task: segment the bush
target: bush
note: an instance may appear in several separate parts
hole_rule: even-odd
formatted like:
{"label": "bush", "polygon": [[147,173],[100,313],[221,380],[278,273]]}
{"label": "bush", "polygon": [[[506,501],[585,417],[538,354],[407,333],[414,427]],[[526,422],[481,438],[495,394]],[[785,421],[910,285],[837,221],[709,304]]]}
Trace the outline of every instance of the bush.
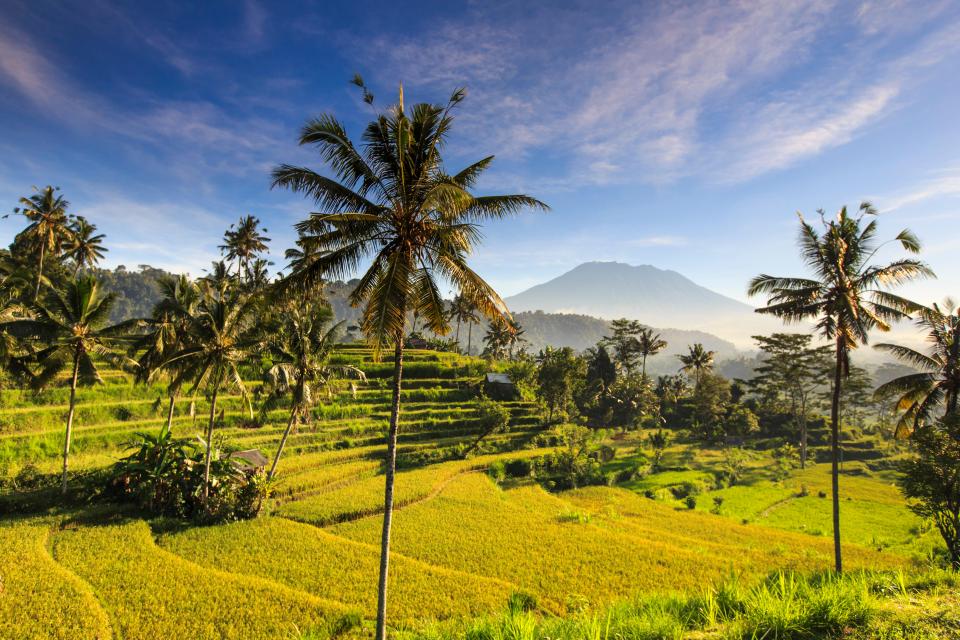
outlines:
{"label": "bush", "polygon": [[527,458],[508,460],[504,465],[505,473],[511,477],[518,478],[530,477],[533,472],[533,464],[531,460]]}
{"label": "bush", "polygon": [[697,505],[697,501],[695,497],[691,495],[686,498],[684,502],[687,508],[691,510],[695,509]]}
{"label": "bush", "polygon": [[515,614],[534,611],[538,609],[538,602],[535,596],[529,593],[522,591],[517,591],[510,594],[508,599],[507,606],[509,612]]}

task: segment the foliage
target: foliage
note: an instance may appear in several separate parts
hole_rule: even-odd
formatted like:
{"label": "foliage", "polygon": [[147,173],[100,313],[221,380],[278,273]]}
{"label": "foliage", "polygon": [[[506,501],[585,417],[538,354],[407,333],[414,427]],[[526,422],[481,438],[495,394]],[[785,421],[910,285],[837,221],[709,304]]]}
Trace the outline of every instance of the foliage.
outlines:
{"label": "foliage", "polygon": [[205,497],[204,451],[189,439],[177,438],[164,426],[158,434],[138,433],[130,446],[136,450],[117,463],[112,473],[111,484],[112,494],[121,499],[132,501],[154,514],[214,522],[257,517],[271,492],[272,486],[262,470],[246,469],[218,449],[214,450],[209,479],[210,493]]}
{"label": "foliage", "polygon": [[896,401],[896,408],[902,413],[897,425],[897,435],[903,436],[932,418],[935,408],[942,407],[945,415],[956,413],[960,394],[960,313],[956,312],[956,304],[948,298],[942,308],[935,303],[929,308],[921,308],[918,312],[917,325],[926,332],[927,341],[931,344],[929,355],[910,348],[892,344],[878,344],[874,347],[893,355],[906,364],[919,368],[920,372],[912,372],[889,381],[876,389],[875,397],[883,399],[893,396]]}
{"label": "foliage", "polygon": [[951,565],[956,570],[960,570],[960,420],[954,415],[932,425],[922,426],[914,430],[911,440],[917,455],[902,464],[903,477],[898,481],[906,496],[915,501],[910,508],[919,516],[933,521],[946,544]]}
{"label": "foliage", "polygon": [[537,394],[548,410],[548,422],[553,422],[555,416],[559,417],[568,416],[574,411],[573,401],[579,385],[581,384],[586,371],[586,365],[582,358],[576,356],[570,347],[555,349],[549,347],[538,354]]}

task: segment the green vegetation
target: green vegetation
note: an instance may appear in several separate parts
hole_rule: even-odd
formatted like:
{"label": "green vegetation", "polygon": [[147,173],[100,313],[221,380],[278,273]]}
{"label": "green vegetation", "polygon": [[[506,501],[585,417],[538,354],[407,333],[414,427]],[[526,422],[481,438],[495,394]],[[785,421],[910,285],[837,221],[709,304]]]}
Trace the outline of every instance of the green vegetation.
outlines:
{"label": "green vegetation", "polygon": [[[882,288],[930,272],[915,259],[874,267],[875,212],[866,204],[855,218],[844,211],[820,233],[803,221],[801,248],[815,279],[757,277],[750,292],[770,295],[765,311],[788,320],[815,318],[823,347],[806,334],[756,336],[762,352],[744,379],[727,379],[702,341],[673,346],[675,368],[653,380],[646,360],[669,349],[667,338],[633,319],[616,319],[585,352],[549,346],[529,354],[526,330],[468,263],[482,223],[545,205],[526,195],[478,196],[471,192],[493,156],[450,174],[441,156],[463,90],[443,105],[400,103],[376,115],[356,147],[338,120],[325,115],[306,123],[300,142],[317,148],[330,176],[286,164],[273,171],[274,185],[304,194],[322,211],[299,223],[288,275],[271,282],[265,257],[270,241],[257,218],[245,215],[224,234],[220,258],[200,280],[159,275],[152,308],[109,327],[113,298],[95,276],[105,240],[85,217],[67,215],[68,203],[51,186],[21,201],[29,225],[0,256],[0,638],[273,638],[392,637],[427,638],[930,638],[956,634],[960,540],[958,420],[960,325],[952,303],[926,309]],[[923,371],[891,374],[877,390],[871,373],[850,364],[850,351],[865,343],[868,331],[913,313],[932,342],[930,354],[891,345],[880,346]],[[358,308],[359,327],[334,322],[332,288]],[[483,359],[471,356],[473,324],[485,331]],[[895,240],[912,253],[920,244],[905,230]],[[359,280],[335,283],[362,265],[370,265]],[[446,283],[456,290],[452,303],[439,294]],[[374,98],[358,76],[365,103]]]}

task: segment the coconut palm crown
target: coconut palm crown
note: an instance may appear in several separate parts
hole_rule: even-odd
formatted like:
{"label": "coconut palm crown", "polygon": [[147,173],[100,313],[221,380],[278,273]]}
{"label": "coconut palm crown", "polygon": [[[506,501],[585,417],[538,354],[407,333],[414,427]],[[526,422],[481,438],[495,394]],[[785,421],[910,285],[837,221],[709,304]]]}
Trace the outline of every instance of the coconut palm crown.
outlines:
{"label": "coconut palm crown", "polygon": [[926,331],[930,347],[928,354],[905,346],[886,343],[876,344],[875,348],[889,353],[906,364],[918,368],[919,372],[899,377],[877,388],[874,396],[880,399],[894,396],[897,400],[897,408],[903,412],[897,423],[897,433],[899,437],[907,436],[930,419],[937,408],[942,408],[945,415],[957,413],[960,392],[960,314],[954,301],[947,299],[942,307],[935,303],[930,307],[920,309],[917,313],[917,325]]}

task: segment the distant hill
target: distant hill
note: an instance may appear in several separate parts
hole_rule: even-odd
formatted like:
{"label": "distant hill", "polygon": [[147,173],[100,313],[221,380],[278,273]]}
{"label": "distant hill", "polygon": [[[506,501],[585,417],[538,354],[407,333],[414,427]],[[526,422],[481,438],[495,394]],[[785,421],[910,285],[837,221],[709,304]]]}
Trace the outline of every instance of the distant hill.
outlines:
{"label": "distant hill", "polygon": [[157,281],[161,277],[175,275],[148,265],[139,265],[137,271],[129,270],[123,266],[112,269],[95,269],[94,273],[106,291],[113,293],[116,297],[110,316],[110,321],[114,323],[133,318],[143,318],[149,316],[154,306],[161,296]]}
{"label": "distant hill", "polygon": [[780,330],[779,321],[757,315],[750,306],[701,286],[675,271],[664,270],[648,265],[635,266],[616,262],[587,262],[558,277],[509,297],[505,301],[513,312],[542,310],[551,313],[584,314],[608,320],[621,317],[634,319],[651,326],[706,331],[731,341],[744,348],[751,346],[750,335]]}

